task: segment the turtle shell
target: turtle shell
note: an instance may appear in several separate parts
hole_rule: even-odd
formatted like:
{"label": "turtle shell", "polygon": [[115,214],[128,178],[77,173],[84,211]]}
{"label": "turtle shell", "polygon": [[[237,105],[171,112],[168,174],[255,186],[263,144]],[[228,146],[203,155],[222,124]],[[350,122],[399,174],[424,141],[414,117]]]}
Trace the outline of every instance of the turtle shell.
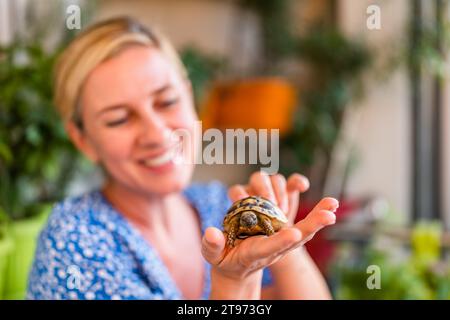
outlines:
{"label": "turtle shell", "polygon": [[279,223],[276,224],[283,224],[288,222],[286,217],[280,208],[279,208],[270,201],[264,198],[257,196],[249,196],[249,197],[241,199],[235,202],[230,208],[227,212],[227,215],[225,216],[223,224],[226,225],[230,219],[244,211],[252,211],[258,214],[262,214]]}

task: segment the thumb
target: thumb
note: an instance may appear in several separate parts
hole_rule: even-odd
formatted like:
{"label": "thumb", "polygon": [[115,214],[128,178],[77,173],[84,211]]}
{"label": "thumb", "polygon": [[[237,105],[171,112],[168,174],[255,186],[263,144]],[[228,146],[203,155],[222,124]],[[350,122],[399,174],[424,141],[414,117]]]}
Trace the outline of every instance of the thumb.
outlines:
{"label": "thumb", "polygon": [[223,260],[225,244],[226,243],[225,238],[222,232],[218,228],[210,227],[205,230],[205,233],[202,239],[202,255],[210,264],[215,265],[219,264]]}

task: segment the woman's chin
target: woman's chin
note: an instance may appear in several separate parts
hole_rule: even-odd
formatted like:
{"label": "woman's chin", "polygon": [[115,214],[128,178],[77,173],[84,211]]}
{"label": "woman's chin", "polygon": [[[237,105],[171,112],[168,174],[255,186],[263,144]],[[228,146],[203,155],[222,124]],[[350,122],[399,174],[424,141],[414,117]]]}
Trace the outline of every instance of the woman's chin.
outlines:
{"label": "woman's chin", "polygon": [[162,175],[155,176],[149,181],[144,181],[145,189],[153,194],[164,195],[183,191],[189,184],[192,176],[192,170],[185,170],[175,170],[172,172]]}
{"label": "woman's chin", "polygon": [[122,171],[120,175],[115,176],[115,182],[122,182],[116,184],[118,185],[128,186],[127,189],[143,194],[163,196],[169,194],[183,191],[189,184],[192,177],[194,166],[192,165],[178,164],[172,164],[151,168],[140,166],[131,171]]}

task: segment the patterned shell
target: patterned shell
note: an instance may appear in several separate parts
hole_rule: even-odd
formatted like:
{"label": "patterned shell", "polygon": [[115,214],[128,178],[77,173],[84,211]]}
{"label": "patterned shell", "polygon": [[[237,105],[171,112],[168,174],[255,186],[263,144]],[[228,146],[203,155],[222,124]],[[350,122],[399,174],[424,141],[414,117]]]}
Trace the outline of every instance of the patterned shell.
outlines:
{"label": "patterned shell", "polygon": [[288,220],[280,208],[279,208],[270,201],[264,198],[257,196],[249,196],[251,197],[244,198],[237,201],[231,206],[226,215],[224,219],[224,224],[226,224],[231,218],[244,211],[251,211],[268,216],[272,219],[275,219],[283,223],[287,223]]}

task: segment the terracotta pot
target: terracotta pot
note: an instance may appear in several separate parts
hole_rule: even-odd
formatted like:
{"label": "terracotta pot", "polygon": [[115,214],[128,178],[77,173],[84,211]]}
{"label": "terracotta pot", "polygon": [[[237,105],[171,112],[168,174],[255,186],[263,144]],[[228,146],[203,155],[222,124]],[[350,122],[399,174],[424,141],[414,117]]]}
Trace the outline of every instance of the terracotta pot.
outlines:
{"label": "terracotta pot", "polygon": [[290,83],[281,78],[258,78],[226,83],[219,83],[214,86],[202,108],[201,118],[203,122],[203,129],[216,128],[223,129],[230,128],[279,129],[281,136],[291,129],[293,112],[296,104],[296,90]]}

